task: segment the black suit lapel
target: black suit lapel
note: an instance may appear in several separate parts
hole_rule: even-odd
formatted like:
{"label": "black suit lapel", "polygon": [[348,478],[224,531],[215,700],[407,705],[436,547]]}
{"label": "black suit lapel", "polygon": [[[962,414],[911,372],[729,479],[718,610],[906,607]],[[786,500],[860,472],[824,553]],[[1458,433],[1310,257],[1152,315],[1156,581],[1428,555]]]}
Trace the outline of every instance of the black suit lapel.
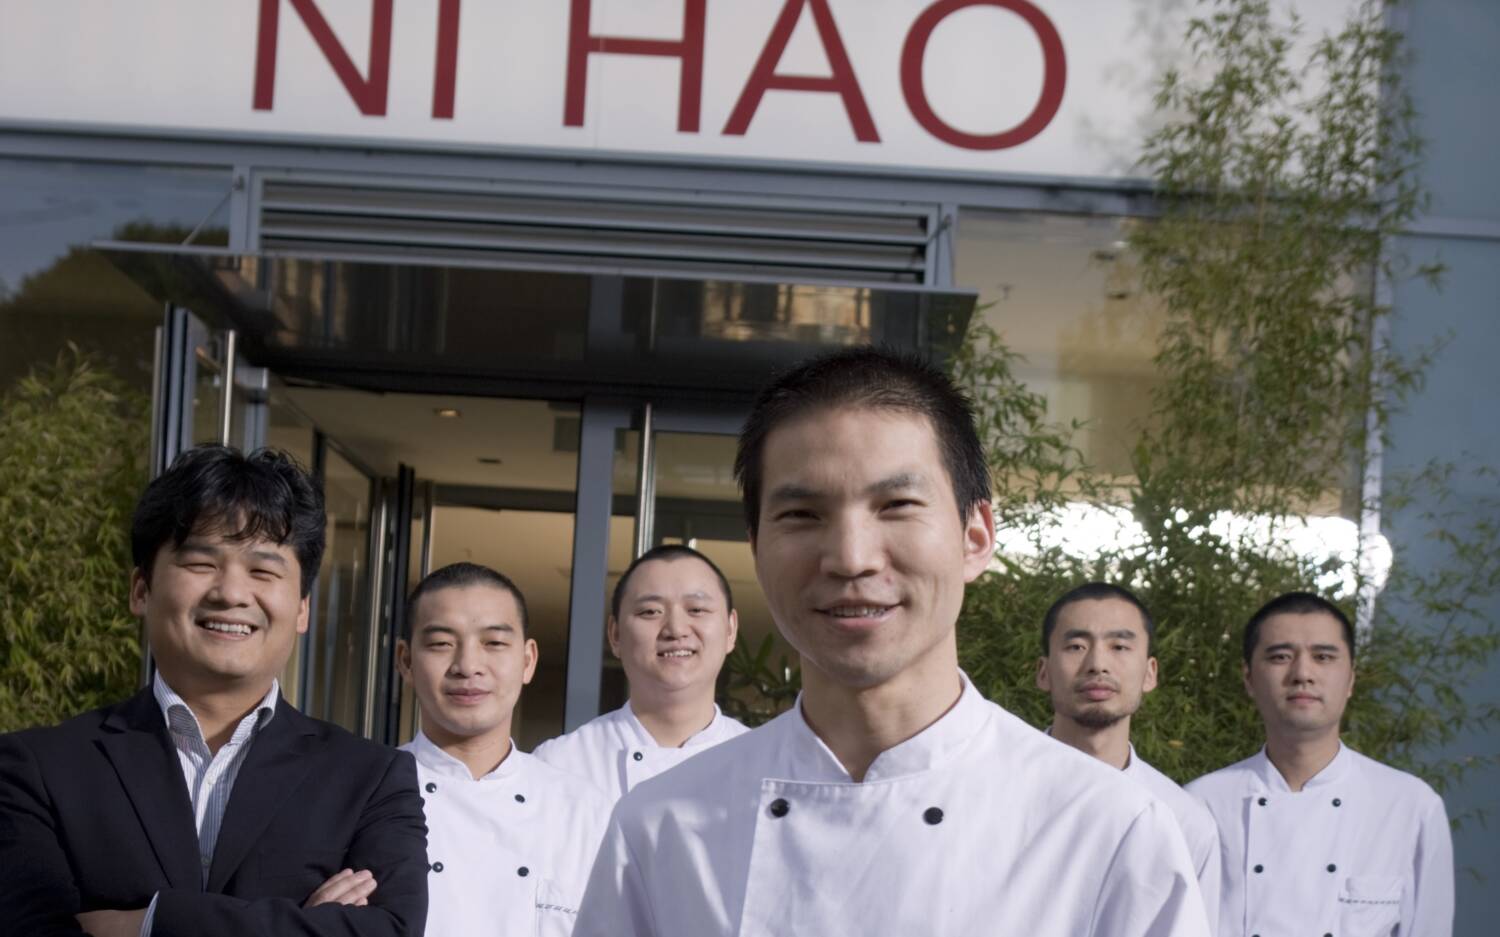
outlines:
{"label": "black suit lapel", "polygon": [[207,887],[210,892],[220,892],[281,806],[293,793],[309,770],[309,755],[313,750],[317,732],[315,724],[283,701],[279,701],[275,716],[258,733],[235,780],[215,846]]}
{"label": "black suit lapel", "polygon": [[164,874],[173,888],[200,891],[203,883],[196,826],[180,762],[153,694],[149,687],[118,706],[106,717],[99,745],[111,763],[134,808]]}

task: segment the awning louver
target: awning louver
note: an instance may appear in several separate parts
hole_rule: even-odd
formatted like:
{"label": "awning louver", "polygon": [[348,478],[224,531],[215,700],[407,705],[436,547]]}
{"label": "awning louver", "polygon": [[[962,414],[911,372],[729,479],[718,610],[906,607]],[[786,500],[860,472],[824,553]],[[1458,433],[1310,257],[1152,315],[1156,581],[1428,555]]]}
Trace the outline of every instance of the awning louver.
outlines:
{"label": "awning louver", "polygon": [[741,204],[728,197],[687,199],[676,193],[573,192],[517,191],[498,186],[422,183],[406,180],[333,181],[271,176],[257,186],[255,250],[417,262],[482,261],[537,269],[629,273],[793,278],[801,282],[848,281],[918,284],[927,282],[927,254],[937,216],[930,206],[911,205],[874,213],[831,203],[781,207]]}

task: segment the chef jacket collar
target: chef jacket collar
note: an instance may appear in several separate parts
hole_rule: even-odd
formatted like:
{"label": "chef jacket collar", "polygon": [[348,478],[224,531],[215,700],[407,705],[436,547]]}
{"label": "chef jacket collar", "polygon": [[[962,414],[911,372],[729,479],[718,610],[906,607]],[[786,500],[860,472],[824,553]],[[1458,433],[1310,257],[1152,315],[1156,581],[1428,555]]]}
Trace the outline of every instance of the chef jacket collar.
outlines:
{"label": "chef jacket collar", "polygon": [[[662,748],[634,712],[631,702],[627,700],[623,708],[624,720],[628,733],[634,737],[628,740],[632,747],[655,748]],[[715,703],[713,717],[709,724],[685,741],[679,748],[688,749],[714,743],[713,733],[720,723],[721,711]]]}
{"label": "chef jacket collar", "polygon": [[[1132,743],[1127,742],[1129,748],[1126,765],[1121,769],[1127,775],[1140,773],[1138,769],[1138,757]],[[1053,738],[1052,726],[1050,724],[1043,729],[1044,734]]]}
{"label": "chef jacket collar", "polygon": [[[1350,749],[1341,742],[1338,753],[1328,765],[1304,784],[1303,790],[1332,784],[1343,781],[1353,762]],[[1264,746],[1251,760],[1251,769],[1265,789],[1279,793],[1293,793],[1279,771],[1269,759]]]}
{"label": "chef jacket collar", "polygon": [[[965,747],[992,717],[992,709],[960,669],[961,694],[954,706],[934,723],[911,738],[883,752],[876,757],[865,774],[864,783],[883,781],[939,768]],[[807,723],[802,711],[802,697],[800,693],[791,720],[793,739],[790,747],[798,764],[797,780],[851,783],[852,779],[838,759]]]}
{"label": "chef jacket collar", "polygon": [[512,739],[509,753],[495,769],[478,779],[473,779],[468,766],[433,743],[424,733],[419,731],[413,741],[412,746],[413,755],[421,766],[436,774],[456,780],[481,782],[500,779],[515,773],[519,768],[521,758],[516,757],[518,751]]}

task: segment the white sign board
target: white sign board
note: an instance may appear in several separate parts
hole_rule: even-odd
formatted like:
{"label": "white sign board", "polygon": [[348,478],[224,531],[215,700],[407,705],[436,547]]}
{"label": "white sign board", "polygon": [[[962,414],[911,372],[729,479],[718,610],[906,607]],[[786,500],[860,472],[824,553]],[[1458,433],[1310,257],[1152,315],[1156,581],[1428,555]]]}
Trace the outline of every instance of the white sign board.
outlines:
{"label": "white sign board", "polygon": [[[334,138],[395,147],[456,144],[511,150],[557,150],[770,160],[1074,177],[1131,175],[1138,142],[1151,119],[1154,84],[1166,62],[1178,60],[1189,3],[1178,0],[426,0],[0,0],[0,125],[68,124],[164,132],[257,134],[275,138]],[[1298,4],[1314,29],[1337,22],[1345,3],[1307,0]]]}

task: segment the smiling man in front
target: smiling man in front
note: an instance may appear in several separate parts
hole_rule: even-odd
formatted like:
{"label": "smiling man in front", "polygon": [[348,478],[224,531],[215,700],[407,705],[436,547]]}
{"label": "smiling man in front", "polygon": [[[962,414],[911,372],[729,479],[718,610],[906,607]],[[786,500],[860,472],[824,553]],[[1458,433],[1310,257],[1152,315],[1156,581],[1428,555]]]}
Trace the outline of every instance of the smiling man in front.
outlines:
{"label": "smiling man in front", "polygon": [[1355,631],[1342,609],[1313,593],[1291,592],[1269,601],[1250,618],[1243,636],[1243,681],[1263,720],[1267,739],[1260,753],[1190,783],[1186,789],[1206,802],[1218,825],[1223,855],[1220,935],[1274,935],[1294,933],[1342,937],[1451,937],[1454,908],[1453,860],[1450,831],[1443,801],[1424,781],[1359,754],[1340,742],[1340,722],[1354,688]]}
{"label": "smiling man in front", "polygon": [[761,394],[742,433],[737,463],[757,572],[778,628],[802,655],[804,690],[793,710],[636,788],[619,803],[586,892],[577,933],[588,935],[698,935],[877,934],[1157,937],[1207,934],[1207,921],[1186,849],[1167,809],[1105,765],[1050,740],[980,696],[957,667],[955,627],[966,583],[986,570],[995,544],[987,473],[967,403],[942,374],[919,362],[868,348],[821,357],[780,378]]}
{"label": "smiling man in front", "polygon": [[54,727],[0,736],[0,920],[9,934],[46,935],[89,933],[99,937],[275,937],[421,935],[426,909],[425,833],[412,758],[304,716],[285,703],[277,679],[308,622],[310,590],[323,552],[325,518],[321,493],[299,467],[279,453],[263,450],[247,457],[227,447],[204,447],[187,452],[147,488],[133,518],[130,606],[143,620],[158,669],[151,685],[125,701]]}

